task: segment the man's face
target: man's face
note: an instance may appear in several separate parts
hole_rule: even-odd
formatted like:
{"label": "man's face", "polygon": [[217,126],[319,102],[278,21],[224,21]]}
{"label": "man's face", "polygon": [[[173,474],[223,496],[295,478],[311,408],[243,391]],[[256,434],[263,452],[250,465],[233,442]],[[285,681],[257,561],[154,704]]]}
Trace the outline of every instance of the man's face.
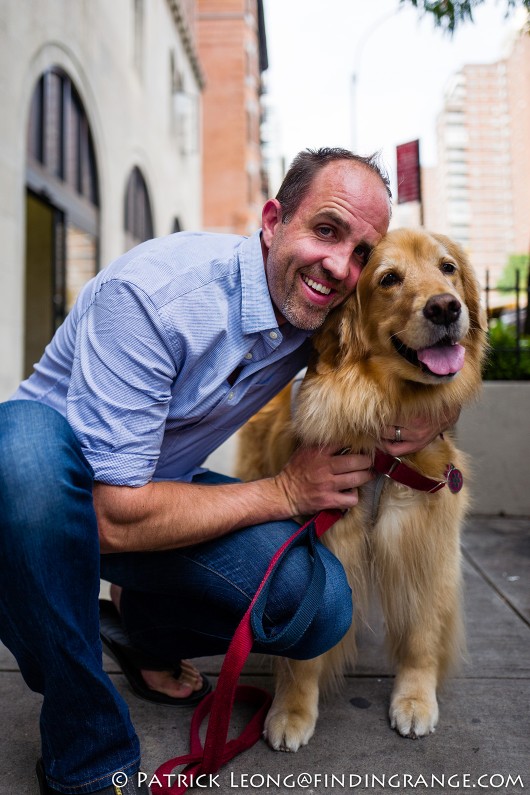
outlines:
{"label": "man's face", "polygon": [[277,200],[268,200],[263,209],[262,243],[268,287],[275,307],[278,324],[288,321],[299,329],[314,330],[320,327],[328,313],[342,302],[353,292],[361,271],[371,250],[387,231],[390,213],[389,197],[380,178],[363,165],[346,160],[330,162],[316,174],[306,196],[287,223],[283,224],[281,206]]}

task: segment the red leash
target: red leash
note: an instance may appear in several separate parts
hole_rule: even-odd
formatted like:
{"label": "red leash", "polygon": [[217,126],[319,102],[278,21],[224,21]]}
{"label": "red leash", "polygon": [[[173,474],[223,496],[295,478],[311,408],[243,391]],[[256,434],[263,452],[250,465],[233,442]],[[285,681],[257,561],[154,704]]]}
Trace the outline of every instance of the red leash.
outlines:
{"label": "red leash", "polygon": [[[316,538],[321,536],[344,514],[339,510],[322,511],[297,530],[275,553],[257,590],[231,641],[220,672],[216,689],[202,700],[195,710],[190,727],[190,753],[166,761],[156,770],[151,785],[152,792],[161,795],[183,795],[200,775],[209,775],[216,772],[231,759],[257,742],[262,734],[263,724],[272,700],[271,695],[265,690],[251,686],[237,686],[242,668],[252,649],[254,640],[251,623],[251,613],[264,587],[286,549],[313,525]],[[238,737],[227,742],[227,737],[232,709],[235,699],[242,702],[253,704],[258,708],[250,721]],[[208,712],[210,714],[204,748],[200,739],[200,727]],[[184,765],[184,770],[179,774],[173,773],[174,769]]]}
{"label": "red leash", "polygon": [[[302,526],[276,551],[256,592],[231,641],[220,672],[216,689],[202,700],[195,710],[190,727],[190,753],[166,761],[156,770],[151,785],[152,793],[160,795],[183,795],[199,776],[214,774],[224,765],[238,754],[254,745],[261,737],[265,718],[272,702],[271,694],[261,688],[237,685],[242,668],[252,649],[254,638],[251,620],[253,609],[276,566],[287,549],[310,529],[318,539],[344,514],[339,509],[321,512]],[[373,467],[377,472],[412,488],[433,493],[447,485],[453,493],[461,489],[462,483],[462,474],[451,465],[447,467],[444,480],[439,481],[423,476],[396,457],[377,450]],[[235,700],[256,706],[257,710],[247,725],[238,737],[227,742],[230,719]],[[313,616],[302,599],[299,611],[303,618],[299,622],[292,621],[291,632],[296,632],[308,626]],[[204,748],[200,739],[200,728],[204,718],[210,713]],[[174,769],[185,765],[182,773],[174,774]],[[316,569],[316,554],[314,560]]]}

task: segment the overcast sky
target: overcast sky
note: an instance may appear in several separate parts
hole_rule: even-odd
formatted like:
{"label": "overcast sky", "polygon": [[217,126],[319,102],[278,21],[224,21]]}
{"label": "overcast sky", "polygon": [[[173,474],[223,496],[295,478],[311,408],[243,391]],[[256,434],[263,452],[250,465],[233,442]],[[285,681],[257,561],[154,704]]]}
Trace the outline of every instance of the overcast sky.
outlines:
{"label": "overcast sky", "polygon": [[[463,64],[492,62],[502,57],[510,33],[520,17],[504,18],[505,1],[488,0],[475,13],[475,24],[466,23],[452,38],[435,28],[431,17],[422,17],[413,7],[400,7],[399,0],[265,0],[265,6],[269,69],[266,77],[270,102],[275,109],[277,137],[281,154],[289,161],[300,150],[306,147],[333,145],[351,147],[364,154],[382,149],[384,161],[392,175],[395,171],[395,145],[420,137],[422,165],[431,165],[436,161],[435,121],[442,104],[444,88],[448,80]],[[356,129],[352,130],[352,109],[354,102],[358,118]],[[357,74],[356,91],[352,91],[352,74]]]}

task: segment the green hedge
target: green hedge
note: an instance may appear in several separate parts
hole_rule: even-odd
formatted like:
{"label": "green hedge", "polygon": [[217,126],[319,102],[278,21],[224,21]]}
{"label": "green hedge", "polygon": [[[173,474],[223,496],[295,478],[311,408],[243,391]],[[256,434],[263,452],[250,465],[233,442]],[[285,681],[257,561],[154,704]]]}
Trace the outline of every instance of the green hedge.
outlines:
{"label": "green hedge", "polygon": [[530,380],[530,335],[519,335],[519,349],[517,349],[517,338],[515,329],[511,326],[507,326],[498,320],[490,326],[489,337],[490,351],[484,373],[484,379],[489,380]]}

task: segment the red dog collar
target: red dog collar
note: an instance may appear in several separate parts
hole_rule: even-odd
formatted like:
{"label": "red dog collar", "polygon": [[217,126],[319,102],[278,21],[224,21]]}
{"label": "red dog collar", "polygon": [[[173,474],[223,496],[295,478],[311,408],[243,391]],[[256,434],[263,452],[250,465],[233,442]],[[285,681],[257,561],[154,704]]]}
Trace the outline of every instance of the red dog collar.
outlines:
{"label": "red dog collar", "polygon": [[440,481],[424,476],[403,462],[399,457],[393,456],[382,451],[376,449],[373,468],[376,472],[413,489],[430,493],[434,493],[447,485],[452,493],[457,493],[463,487],[463,474],[450,463],[447,467],[445,473],[445,479]]}

